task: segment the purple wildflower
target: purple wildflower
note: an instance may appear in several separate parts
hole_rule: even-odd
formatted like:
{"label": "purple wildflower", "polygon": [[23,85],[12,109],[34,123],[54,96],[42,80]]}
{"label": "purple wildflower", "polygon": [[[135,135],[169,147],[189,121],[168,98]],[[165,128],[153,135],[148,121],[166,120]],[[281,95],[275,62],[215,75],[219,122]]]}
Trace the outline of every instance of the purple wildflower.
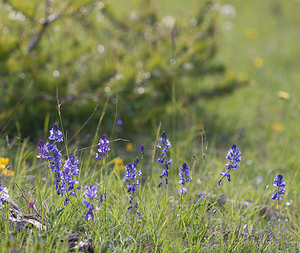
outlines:
{"label": "purple wildflower", "polygon": [[[57,124],[54,124],[50,132],[49,140],[53,141],[45,143],[41,140],[38,148],[39,152],[38,158],[44,158],[48,161],[49,165],[48,165],[50,169],[54,172],[57,195],[63,196],[66,192],[65,206],[68,203],[70,195],[75,195],[75,185],[78,184],[76,177],[79,173],[78,164],[78,160],[75,159],[74,155],[69,155],[68,159],[64,164],[63,168],[61,171],[62,163],[62,155],[55,142],[63,142],[63,134],[59,129]],[[79,185],[76,189],[80,189]]]}
{"label": "purple wildflower", "polygon": [[120,117],[116,122],[117,127],[118,126],[122,126],[123,124],[123,122]]}
{"label": "purple wildflower", "polygon": [[126,173],[124,181],[125,181],[130,184],[127,185],[127,191],[128,193],[132,192],[130,191],[135,192],[139,185],[139,180],[137,179],[142,173],[141,171],[137,172],[137,166],[139,162],[138,159],[134,161],[134,164],[132,164],[130,163],[125,166],[125,173]]}
{"label": "purple wildflower", "polygon": [[97,192],[98,187],[97,186],[93,186],[92,184],[89,186],[85,186],[85,190],[84,195],[86,198],[92,199],[96,199],[98,197]]}
{"label": "purple wildflower", "polygon": [[[190,167],[185,163],[184,162],[181,168],[180,166],[179,173],[180,178],[178,182],[178,183],[182,185],[183,187],[186,183],[187,182],[188,182],[192,180],[192,178],[190,170],[189,171]],[[187,192],[187,189],[184,187],[181,188],[183,189],[179,190],[180,195],[181,194],[183,194]]]}
{"label": "purple wildflower", "polygon": [[[62,191],[61,195],[64,192],[68,192],[68,195],[66,196],[65,205],[67,204],[69,199],[68,196],[72,195],[76,195],[74,185],[78,184],[79,183],[76,178],[77,175],[78,177],[79,171],[78,166],[79,162],[75,159],[74,155],[71,154],[67,160],[64,164],[63,169],[60,173],[61,183],[60,190]],[[75,188],[80,190],[81,186],[80,186],[79,186]]]}
{"label": "purple wildflower", "polygon": [[283,176],[282,174],[278,174],[275,178],[273,182],[273,184],[276,188],[277,186],[277,191],[273,196],[272,194],[272,199],[275,200],[281,200],[282,198],[281,199],[280,195],[284,195],[285,193],[285,189],[284,187],[286,186],[286,182],[284,181],[283,180]]}
{"label": "purple wildflower", "polygon": [[[137,171],[137,168],[139,161],[140,160],[136,159],[133,164],[130,163],[125,166],[125,173],[126,173],[124,181],[128,182],[127,187],[127,193],[130,193],[130,196],[129,205],[127,209],[129,210],[133,208],[135,203],[135,207],[137,210],[138,204],[134,199],[134,193],[137,191],[140,184],[139,183],[138,177],[142,175],[142,173],[141,171]],[[138,212],[135,213],[139,216],[140,216],[140,213]]]}
{"label": "purple wildflower", "polygon": [[240,167],[241,155],[241,151],[240,153],[238,146],[237,148],[236,144],[233,144],[231,149],[228,152],[226,158],[229,160],[227,164],[226,165],[228,170],[232,169],[238,169],[236,168]]}
{"label": "purple wildflower", "polygon": [[158,157],[157,162],[162,163],[164,162],[166,153],[170,150],[167,150],[171,147],[171,143],[170,142],[167,138],[167,135],[164,131],[161,136],[161,137],[158,138],[158,142],[157,147],[162,150],[162,154],[161,152],[159,159]]}
{"label": "purple wildflower", "polygon": [[[99,146],[98,150],[97,151],[101,154],[105,154],[109,152],[110,151],[109,144],[110,143],[109,140],[108,140],[106,135],[104,134],[99,140],[98,146]],[[96,153],[96,158],[98,159],[102,159],[98,153]]]}
{"label": "purple wildflower", "polygon": [[49,155],[45,158],[49,161],[49,166],[51,170],[55,173],[55,178],[57,194],[60,195],[61,195],[60,184],[61,181],[60,168],[62,165],[62,158],[61,160],[62,155],[58,148],[56,144],[51,144],[47,142],[47,146],[50,154],[51,151],[53,155]]}
{"label": "purple wildflower", "polygon": [[88,209],[88,210],[85,215],[85,220],[94,220],[94,216],[93,211],[95,209],[94,206],[91,201],[92,199],[96,199],[98,197],[97,192],[98,187],[96,186],[91,185],[89,186],[85,186],[85,190],[84,195],[85,197],[90,199],[90,201],[89,201],[85,199],[82,200],[82,203],[85,204]]}
{"label": "purple wildflower", "polygon": [[140,147],[140,150],[143,156],[144,156],[144,147],[143,143]]}
{"label": "purple wildflower", "polygon": [[86,209],[87,207],[88,209],[84,217],[85,217],[85,220],[94,220],[94,213],[93,215],[94,205],[90,202],[88,202],[85,198],[84,200],[83,198],[82,203],[86,205]]}
{"label": "purple wildflower", "polygon": [[171,145],[170,141],[167,139],[167,135],[164,131],[161,136],[161,137],[158,138],[158,142],[157,147],[162,151],[158,159],[157,158],[157,162],[162,163],[164,163],[165,167],[160,175],[160,177],[162,181],[158,184],[158,188],[162,187],[163,183],[162,183],[164,180],[165,184],[168,184],[168,181],[169,167],[172,163],[172,159],[171,158],[168,162],[167,158],[167,154]]}
{"label": "purple wildflower", "polygon": [[54,141],[57,142],[63,142],[63,135],[61,131],[59,129],[57,124],[54,124],[51,130],[50,129],[50,134],[49,139]]}
{"label": "purple wildflower", "polygon": [[179,190],[179,194],[184,194],[188,191],[187,190],[185,187],[181,187],[183,188]]}
{"label": "purple wildflower", "polygon": [[49,151],[47,146],[42,139],[41,141],[40,139],[40,143],[38,148],[39,152],[39,155],[38,153],[37,158],[47,158],[47,156],[49,153]]}
{"label": "purple wildflower", "polygon": [[230,172],[231,169],[236,169],[241,166],[240,165],[241,157],[241,153],[239,149],[236,145],[237,144],[233,144],[231,148],[227,153],[226,158],[228,159],[228,163],[225,164],[227,168],[226,167],[226,171],[222,172],[221,171],[222,179],[218,182],[218,186],[222,184],[222,180],[225,176],[228,182],[230,182],[231,181]]}

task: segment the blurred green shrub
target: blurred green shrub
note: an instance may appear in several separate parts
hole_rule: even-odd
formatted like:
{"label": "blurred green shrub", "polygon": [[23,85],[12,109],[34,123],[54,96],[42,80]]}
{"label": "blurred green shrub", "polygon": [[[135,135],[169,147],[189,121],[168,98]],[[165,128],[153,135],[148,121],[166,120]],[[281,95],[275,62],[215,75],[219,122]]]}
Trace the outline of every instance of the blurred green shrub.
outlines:
{"label": "blurred green shrub", "polygon": [[[160,120],[170,113],[176,89],[176,100],[183,104],[188,104],[204,96],[219,95],[232,90],[237,86],[236,80],[224,81],[224,66],[214,62],[217,44],[216,31],[217,10],[215,0],[201,0],[194,17],[184,18],[167,16],[163,18],[148,0],[142,1],[138,11],[127,10],[125,15],[116,15],[108,4],[102,1],[80,0],[61,1],[49,0],[44,1],[34,0],[7,0],[0,4],[0,107],[0,130],[2,134],[8,131],[19,131],[24,135],[36,135],[48,116],[53,122],[57,117],[56,105],[57,105],[56,93],[58,88],[64,121],[69,130],[79,127],[93,111],[96,105],[102,107],[106,98],[110,98],[107,109],[108,116],[102,127],[112,129],[117,102],[118,104],[117,116],[127,123],[123,125],[126,130],[144,126],[153,120]],[[199,84],[207,76],[213,77],[213,86],[205,91]],[[96,123],[102,110],[98,110],[91,123]],[[199,80],[193,86],[189,85],[190,80]]]}

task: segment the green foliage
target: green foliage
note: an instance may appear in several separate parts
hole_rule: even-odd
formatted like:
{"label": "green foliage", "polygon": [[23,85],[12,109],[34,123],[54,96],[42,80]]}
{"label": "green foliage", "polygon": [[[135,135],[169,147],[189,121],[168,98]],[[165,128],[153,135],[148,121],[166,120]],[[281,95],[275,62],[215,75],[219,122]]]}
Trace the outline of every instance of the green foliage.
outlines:
{"label": "green foliage", "polygon": [[[202,97],[219,95],[234,90],[237,84],[236,80],[224,81],[224,66],[215,62],[214,57],[217,51],[216,20],[217,14],[215,1],[211,0],[202,1],[191,17],[180,17],[162,16],[151,1],[143,1],[137,10],[125,9],[124,14],[115,14],[114,9],[109,3],[98,1],[71,1],[67,4],[59,1],[24,1],[14,0],[1,3],[0,8],[2,28],[0,26],[0,55],[1,95],[0,102],[3,109],[0,115],[1,122],[12,121],[9,125],[2,123],[0,127],[1,131],[10,130],[21,130],[26,135],[36,133],[49,113],[52,122],[56,119],[55,107],[58,90],[63,109],[64,118],[70,131],[82,124],[93,111],[96,105],[103,106],[105,98],[111,98],[107,110],[107,114],[114,115],[118,109],[118,116],[127,121],[124,129],[128,131],[134,127],[144,127],[148,122],[157,121],[175,112],[167,108],[174,105],[174,95],[178,105],[188,105]],[[208,76],[212,78],[207,90],[203,90],[203,85],[197,85]],[[102,127],[112,129],[114,117]],[[189,85],[190,80],[196,80],[196,85]],[[98,110],[93,122],[97,122]]]}
{"label": "green foliage", "polygon": [[[112,149],[100,163],[95,159],[89,161],[87,157],[96,155],[91,147],[79,149],[75,146],[68,146],[69,153],[75,153],[79,160],[80,173],[78,180],[82,187],[92,184],[98,186],[98,197],[94,202],[96,206],[99,202],[99,193],[105,191],[107,195],[99,210],[94,210],[95,220],[84,221],[86,208],[82,201],[84,189],[76,190],[77,196],[70,196],[70,203],[64,207],[64,196],[58,196],[53,182],[54,176],[47,163],[35,158],[37,153],[36,146],[33,150],[26,142],[20,143],[16,140],[9,145],[1,143],[0,148],[9,154],[10,161],[8,167],[15,172],[11,177],[2,175],[1,185],[8,188],[8,192],[14,202],[21,208],[23,216],[18,219],[34,218],[44,225],[43,230],[36,227],[28,229],[13,229],[12,224],[8,221],[11,205],[7,204],[0,211],[0,227],[3,232],[0,236],[0,249],[30,252],[65,252],[69,250],[68,238],[77,234],[80,241],[86,242],[90,237],[95,247],[95,252],[242,252],[271,252],[296,251],[299,244],[299,216],[295,215],[299,208],[297,194],[299,187],[295,178],[288,179],[287,192],[280,204],[280,217],[287,217],[282,229],[278,229],[277,214],[277,202],[271,203],[271,196],[273,189],[265,189],[264,184],[272,184],[272,179],[266,178],[263,184],[252,187],[246,174],[251,172],[242,170],[248,158],[247,154],[243,155],[242,167],[232,172],[232,182],[227,182],[220,186],[215,185],[220,177],[219,171],[224,165],[223,161],[225,153],[218,157],[208,152],[206,158],[189,154],[182,155],[186,149],[186,144],[173,145],[173,139],[170,139],[172,143],[170,154],[174,162],[170,167],[169,184],[160,188],[156,187],[160,181],[161,163],[153,163],[153,175],[148,176],[153,152],[147,145],[144,158],[140,165],[143,175],[137,195],[141,217],[137,216],[127,209],[129,199],[123,170],[117,169],[113,162],[116,156],[114,148],[119,145],[119,141],[110,143]],[[189,161],[193,175],[186,194],[180,195],[177,191],[182,187],[178,182],[178,171],[183,161]],[[194,133],[190,133],[192,141],[188,142],[192,150],[198,147],[197,137]],[[28,199],[34,202],[34,210],[28,210]],[[63,158],[66,159],[66,152],[62,151]],[[141,152],[134,149],[135,156]],[[160,152],[154,152],[158,158]],[[210,195],[202,195],[205,191]]]}

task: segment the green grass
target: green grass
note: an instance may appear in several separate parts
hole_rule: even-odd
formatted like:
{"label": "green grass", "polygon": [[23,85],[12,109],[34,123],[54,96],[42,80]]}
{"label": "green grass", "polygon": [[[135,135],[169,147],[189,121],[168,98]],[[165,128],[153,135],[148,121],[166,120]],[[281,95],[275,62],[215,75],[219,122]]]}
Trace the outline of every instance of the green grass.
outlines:
{"label": "green grass", "polygon": [[[162,166],[156,160],[160,150],[156,150],[155,162],[151,163],[155,136],[152,145],[146,145],[145,159],[139,166],[143,173],[140,188],[135,197],[139,204],[138,211],[142,214],[141,218],[135,215],[135,211],[127,210],[129,198],[124,181],[124,171],[117,172],[111,162],[116,155],[120,141],[112,142],[110,152],[105,162],[97,162],[93,159],[89,162],[88,157],[95,152],[72,145],[67,148],[71,154],[75,152],[80,161],[80,171],[79,181],[82,186],[92,184],[98,186],[98,198],[93,204],[98,205],[100,193],[107,192],[107,197],[99,211],[95,211],[95,221],[84,221],[84,215],[87,210],[82,203],[84,189],[78,192],[77,197],[71,197],[68,206],[63,205],[64,198],[57,196],[53,185],[54,175],[47,167],[47,163],[34,158],[37,152],[26,147],[26,143],[12,143],[9,151],[16,154],[15,161],[9,165],[21,164],[15,176],[11,178],[3,177],[2,186],[8,186],[14,201],[27,213],[28,209],[25,199],[34,200],[36,209],[44,222],[45,230],[41,231],[34,229],[16,231],[10,226],[7,220],[8,213],[6,208],[2,209],[1,224],[2,234],[0,243],[2,249],[6,249],[29,252],[37,251],[62,252],[68,249],[67,239],[70,234],[79,233],[81,241],[92,237],[96,251],[121,252],[200,252],[244,252],[263,251],[272,252],[287,249],[296,250],[299,233],[296,216],[298,200],[292,190],[297,187],[297,183],[288,181],[288,194],[279,204],[279,209],[270,200],[270,195],[276,190],[271,188],[260,190],[245,176],[247,155],[243,153],[242,168],[232,172],[232,183],[224,182],[222,186],[215,186],[220,177],[219,173],[224,169],[224,161],[210,151],[204,160],[200,154],[206,150],[201,148],[198,154],[186,153],[186,142],[175,144],[171,138],[172,146],[170,152],[173,162],[170,169],[169,183],[158,190],[159,176]],[[189,190],[186,195],[179,196],[178,169],[185,160],[190,165],[193,175],[193,182],[185,187]],[[288,218],[282,230],[278,229],[277,222],[273,221],[272,226],[267,224],[277,215],[268,216],[259,214],[265,205],[270,205],[272,212],[280,211],[283,216]],[[216,193],[216,197],[211,196],[209,203],[198,197],[200,192]],[[188,139],[196,136],[186,136],[191,149],[195,150],[200,147],[197,142],[192,142]],[[219,204],[218,197],[225,193],[229,201],[225,204]],[[252,202],[244,210],[239,204],[246,200]],[[140,151],[136,148],[130,156],[140,156]],[[16,184],[21,188],[24,195],[22,199]],[[153,175],[149,178],[149,169],[153,167]],[[272,177],[266,183],[272,184]],[[285,205],[288,199],[291,205]],[[59,146],[64,150],[64,143]],[[66,160],[65,151],[62,157]]]}
{"label": "green grass", "polygon": [[[95,221],[84,221],[83,217],[86,210],[81,202],[83,191],[65,208],[63,204],[63,199],[56,196],[54,188],[51,184],[53,177],[46,164],[42,164],[34,158],[37,152],[35,147],[17,139],[8,146],[3,140],[1,146],[1,156],[11,158],[10,166],[16,172],[13,178],[3,177],[1,184],[8,187],[15,201],[26,211],[26,202],[18,197],[19,193],[15,183],[19,185],[26,194],[30,192],[40,213],[47,219],[47,230],[40,233],[34,229],[29,231],[10,232],[6,217],[7,212],[2,209],[0,247],[3,252],[16,250],[28,252],[40,251],[51,252],[65,252],[68,248],[66,241],[70,233],[78,232],[82,239],[92,238],[97,252],[274,252],[297,252],[300,242],[299,193],[299,151],[298,140],[300,136],[299,126],[300,120],[298,113],[300,91],[299,56],[298,43],[300,35],[298,29],[300,18],[298,14],[300,3],[296,1],[226,1],[235,7],[236,15],[233,19],[221,17],[219,21],[219,59],[237,76],[245,72],[250,80],[248,86],[237,90],[229,96],[203,100],[187,108],[182,108],[177,104],[175,91],[174,105],[177,109],[173,122],[163,122],[162,130],[169,128],[169,137],[172,143],[171,154],[173,161],[170,171],[169,186],[159,190],[156,187],[159,182],[160,165],[154,162],[152,178],[144,176],[139,196],[139,205],[142,216],[133,218],[131,212],[127,210],[128,197],[123,180],[124,172],[114,172],[112,164],[104,168],[104,180],[107,190],[106,208],[96,212]],[[215,187],[211,192],[218,196],[224,194],[233,201],[222,206],[215,202],[210,205],[203,202],[195,207],[195,196],[201,192],[206,192],[217,181],[224,166],[226,152],[233,143],[238,144],[242,152],[241,168],[232,172],[232,182],[223,182],[222,186]],[[112,150],[107,160],[109,161],[118,156],[122,157],[126,163],[132,161],[139,154],[138,145],[144,142],[146,149],[144,164],[140,168],[145,176],[150,174],[152,149],[156,138],[156,128],[148,136],[131,136],[135,149],[131,152],[125,151],[125,143],[118,141],[112,143]],[[100,178],[101,164],[97,164],[93,159],[89,162],[90,149],[80,151],[80,140],[76,140],[68,149],[71,153],[77,149],[81,170],[79,181],[82,185],[97,184],[102,187]],[[188,192],[184,197],[181,211],[177,171],[185,160],[193,169],[193,181],[188,187]],[[184,9],[180,1],[161,1],[160,11],[166,15],[189,14],[196,1],[185,1]],[[277,210],[270,198],[275,189],[271,184],[277,173],[282,173],[287,184],[287,191]],[[268,225],[269,217],[260,216],[259,211],[265,205],[271,206],[273,211],[279,211],[289,218],[282,231],[275,222],[272,226]],[[193,89],[208,84],[209,80],[197,80],[191,79],[187,81]],[[240,209],[239,201],[248,201],[258,208]],[[254,27],[258,32],[257,38],[251,39],[246,36],[247,30]],[[263,58],[263,65],[260,69],[253,66],[253,60],[256,56]],[[290,99],[286,100],[279,99],[278,94],[279,90],[290,93]],[[202,143],[201,130],[202,125],[206,131],[207,143]],[[232,24],[232,30],[226,30],[224,26],[229,20]],[[206,111],[203,116],[202,111],[204,107]]]}

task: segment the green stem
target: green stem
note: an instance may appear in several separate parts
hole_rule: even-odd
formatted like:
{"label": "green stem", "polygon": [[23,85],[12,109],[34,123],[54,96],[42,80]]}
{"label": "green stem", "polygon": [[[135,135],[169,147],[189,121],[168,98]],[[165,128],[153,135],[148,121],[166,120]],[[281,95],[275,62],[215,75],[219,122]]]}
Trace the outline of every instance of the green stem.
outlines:
{"label": "green stem", "polygon": [[181,193],[180,202],[180,221],[179,224],[181,228],[182,216],[182,195]]}
{"label": "green stem", "polygon": [[200,204],[203,199],[205,199],[208,194],[217,186],[219,181],[224,179],[226,175],[223,175],[220,180],[218,180],[214,185],[213,183],[212,187],[204,194],[205,195],[198,199],[197,202],[193,205],[192,209],[193,207],[193,212],[191,222],[193,219],[196,211],[196,207]]}

